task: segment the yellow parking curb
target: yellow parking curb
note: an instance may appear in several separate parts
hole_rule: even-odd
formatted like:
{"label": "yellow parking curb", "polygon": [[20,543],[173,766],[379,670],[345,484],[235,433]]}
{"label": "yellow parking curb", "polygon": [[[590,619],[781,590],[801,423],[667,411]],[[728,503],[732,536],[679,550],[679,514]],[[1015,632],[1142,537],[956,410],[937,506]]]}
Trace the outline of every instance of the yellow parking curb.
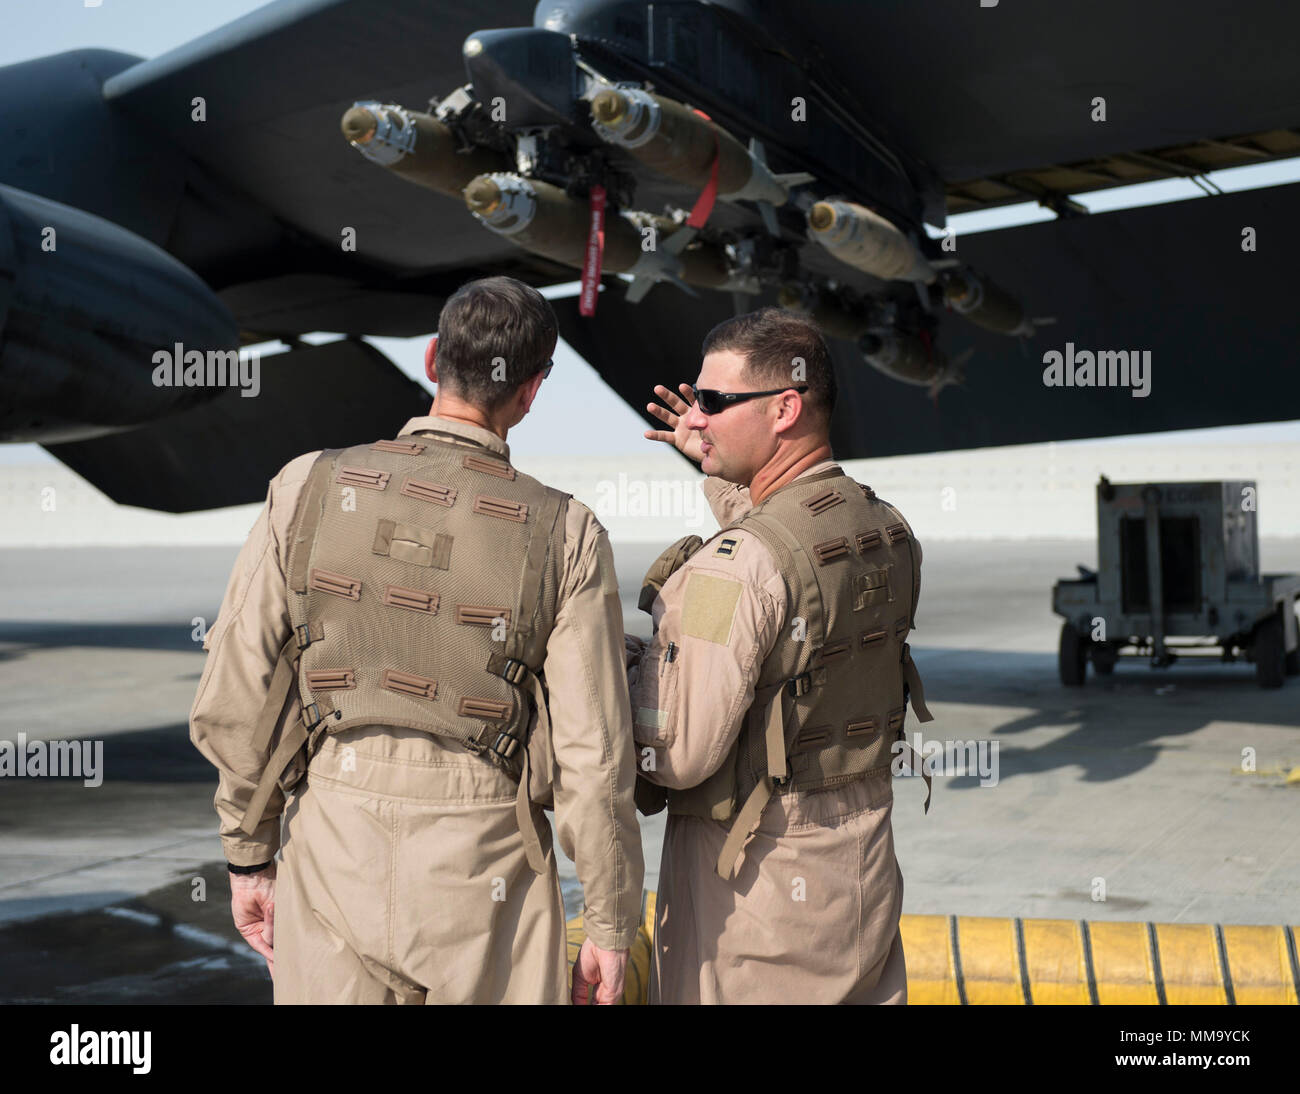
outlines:
{"label": "yellow parking curb", "polygon": [[[908,969],[908,1003],[923,1005],[1030,1004],[1289,1004],[1300,1004],[1300,961],[1297,957],[1297,926],[1175,924],[927,915],[903,915],[900,925]],[[646,1002],[654,921],[655,893],[644,894],[643,919],[629,962],[625,1005]],[[569,959],[572,964],[584,935],[581,916],[569,922]]]}

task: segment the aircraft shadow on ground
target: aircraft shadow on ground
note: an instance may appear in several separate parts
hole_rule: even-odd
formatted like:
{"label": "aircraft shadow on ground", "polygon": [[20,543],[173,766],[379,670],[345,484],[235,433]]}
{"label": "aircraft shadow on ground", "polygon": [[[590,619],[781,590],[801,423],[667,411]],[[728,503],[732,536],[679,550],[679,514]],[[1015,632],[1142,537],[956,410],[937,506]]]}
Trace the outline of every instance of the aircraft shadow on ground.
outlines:
{"label": "aircraft shadow on ground", "polygon": [[[201,642],[193,639],[193,626],[188,618],[174,623],[137,623],[6,621],[0,624],[0,662],[17,659],[33,651],[72,648],[98,648],[186,652],[202,652]],[[215,614],[204,618],[214,619]]]}
{"label": "aircraft shadow on ground", "polygon": [[[999,781],[1070,767],[1080,767],[1085,783],[1121,780],[1151,766],[1162,752],[1188,747],[1176,740],[1217,721],[1300,728],[1300,678],[1290,678],[1280,690],[1259,689],[1251,664],[1179,663],[1166,670],[1151,670],[1145,660],[1122,661],[1110,676],[1097,676],[1090,667],[1084,687],[1067,689],[1058,679],[1056,654],[1006,653],[979,650],[922,648],[913,651],[936,720],[922,724],[909,712],[906,725],[909,742],[918,730],[924,740],[999,739]],[[1222,762],[1225,772],[1242,764],[1241,748],[1255,746],[1259,767],[1300,762],[1300,733],[1287,757],[1266,755],[1259,742],[1244,732],[1238,742],[1225,742]],[[987,728],[963,735],[961,715],[951,709],[965,705],[1014,708],[1020,712]],[[1015,737],[1040,728],[1067,728],[1062,735],[1044,744],[1020,746]],[[978,775],[959,775],[944,779],[945,788],[967,789],[980,786]]]}

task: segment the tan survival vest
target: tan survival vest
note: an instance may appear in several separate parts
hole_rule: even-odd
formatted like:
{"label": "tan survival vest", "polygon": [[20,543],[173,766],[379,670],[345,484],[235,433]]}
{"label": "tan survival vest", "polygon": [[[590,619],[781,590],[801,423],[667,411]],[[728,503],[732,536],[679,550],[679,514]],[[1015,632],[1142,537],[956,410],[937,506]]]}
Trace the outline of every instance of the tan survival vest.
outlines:
{"label": "tan survival vest", "polygon": [[294,683],[303,715],[283,732],[240,826],[252,835],[277,784],[288,790],[298,781],[322,734],[368,725],[406,727],[454,740],[518,778],[517,814],[530,864],[540,874],[546,867],[529,801],[528,737],[535,716],[543,733],[549,731],[545,692],[538,675],[555,618],[564,543],[563,514],[569,495],[546,487],[487,450],[432,433],[323,452],[312,468],[294,517],[288,555],[287,596],[292,632],[282,651],[259,722],[256,746],[266,749]]}
{"label": "tan survival vest", "polygon": [[[789,596],[785,626],[761,670],[754,697],[737,741],[717,772],[695,788],[667,791],[669,812],[734,822],[716,866],[721,877],[732,878],[744,843],[756,828],[774,790],[814,790],[890,771],[894,742],[902,738],[908,696],[920,721],[932,720],[906,638],[914,623],[920,588],[919,546],[898,511],[836,468],[780,487],[733,526],[753,533],[766,544],[777,561]],[[727,558],[726,529],[702,548]],[[673,569],[684,552],[680,543],[664,553]],[[662,582],[662,562],[647,575]],[[930,802],[930,777],[926,775],[926,813]]]}

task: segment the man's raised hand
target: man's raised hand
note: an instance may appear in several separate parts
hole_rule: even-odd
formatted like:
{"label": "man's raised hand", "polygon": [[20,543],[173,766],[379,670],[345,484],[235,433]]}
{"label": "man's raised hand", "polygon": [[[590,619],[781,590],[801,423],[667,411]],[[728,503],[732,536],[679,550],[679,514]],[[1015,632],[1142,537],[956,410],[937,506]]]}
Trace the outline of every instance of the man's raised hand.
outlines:
{"label": "man's raised hand", "polygon": [[679,385],[680,397],[662,385],[656,385],[653,390],[665,406],[658,403],[647,403],[647,410],[666,425],[667,429],[645,431],[644,436],[648,439],[661,441],[672,445],[694,462],[699,463],[703,460],[702,443],[698,432],[687,428],[684,423],[685,415],[694,403],[691,385],[683,383]]}

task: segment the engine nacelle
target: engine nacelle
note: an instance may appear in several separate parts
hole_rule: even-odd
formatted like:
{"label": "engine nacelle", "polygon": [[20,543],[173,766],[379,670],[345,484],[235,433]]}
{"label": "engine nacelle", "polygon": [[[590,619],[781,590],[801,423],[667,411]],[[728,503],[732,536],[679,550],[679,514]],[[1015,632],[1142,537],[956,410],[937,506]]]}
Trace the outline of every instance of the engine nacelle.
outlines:
{"label": "engine nacelle", "polygon": [[238,352],[237,323],[215,293],[192,271],[152,243],[100,217],[10,187],[0,186],[0,441],[69,441],[130,428],[202,403],[223,393],[224,387],[155,380],[158,352],[174,355],[179,343],[185,353]]}

